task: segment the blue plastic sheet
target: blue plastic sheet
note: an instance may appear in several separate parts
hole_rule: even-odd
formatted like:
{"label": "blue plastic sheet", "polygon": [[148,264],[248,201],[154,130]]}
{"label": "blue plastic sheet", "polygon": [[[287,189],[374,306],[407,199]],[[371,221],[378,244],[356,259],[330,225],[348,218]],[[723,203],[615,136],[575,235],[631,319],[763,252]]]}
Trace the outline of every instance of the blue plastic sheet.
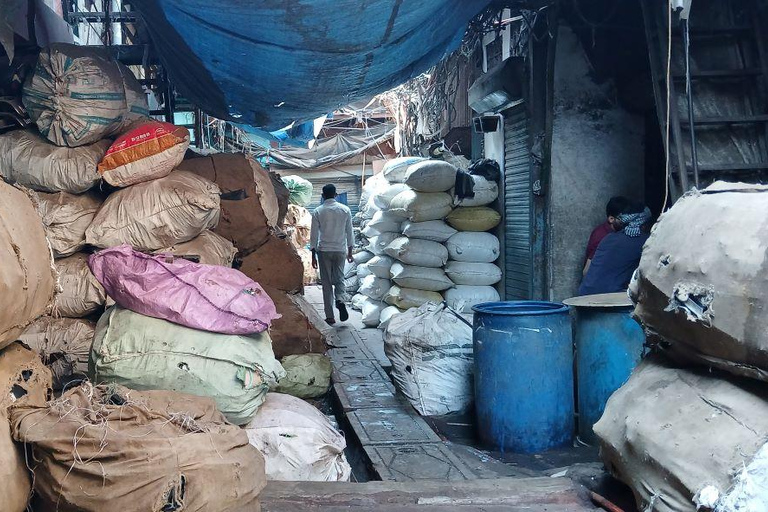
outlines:
{"label": "blue plastic sheet", "polygon": [[179,92],[210,115],[271,130],[283,128],[292,122],[313,119],[355,101],[367,98],[396,86],[426,70],[459,45],[468,23],[491,0],[233,0],[225,1],[197,0],[135,0],[136,7],[142,13],[162,60]]}

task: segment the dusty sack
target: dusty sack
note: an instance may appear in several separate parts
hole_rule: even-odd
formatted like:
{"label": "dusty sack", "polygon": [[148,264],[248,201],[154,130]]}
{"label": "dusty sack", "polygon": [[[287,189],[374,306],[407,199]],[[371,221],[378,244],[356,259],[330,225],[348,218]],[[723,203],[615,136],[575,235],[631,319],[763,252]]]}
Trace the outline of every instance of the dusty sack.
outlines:
{"label": "dusty sack", "polygon": [[468,207],[487,206],[498,198],[499,192],[499,188],[497,183],[479,175],[471,175],[474,185],[473,191],[475,196],[471,198],[465,198],[457,201],[457,206]]}
{"label": "dusty sack", "polygon": [[148,115],[147,101],[134,94],[130,99],[132,106],[126,96],[126,80],[123,73],[131,73],[125,68],[121,69],[116,61],[112,60],[105,49],[89,46],[55,43],[40,52],[35,70],[24,86],[22,100],[31,118],[37,125],[41,133],[56,145],[75,147],[95,142],[110,136],[120,130],[128,119],[132,107],[139,114]]}
{"label": "dusty sack", "polygon": [[305,207],[310,204],[312,200],[313,188],[312,183],[305,179],[295,175],[282,177],[281,179],[283,183],[289,191],[289,200],[290,204]]}
{"label": "dusty sack", "polygon": [[330,359],[322,354],[300,354],[286,356],[279,361],[287,374],[280,381],[275,391],[304,399],[321,397],[327,393],[331,384],[332,365]]}
{"label": "dusty sack", "polygon": [[377,327],[380,322],[380,317],[381,313],[386,306],[385,303],[378,299],[373,299],[366,296],[361,305],[361,313],[362,317],[361,320],[364,325],[368,327]]}
{"label": "dusty sack", "polygon": [[274,320],[269,333],[272,340],[272,345],[275,355],[281,358],[286,356],[313,353],[323,353],[327,350],[326,335],[331,329],[313,306],[300,294],[290,294],[268,286],[263,287],[275,304],[276,309],[281,318]]}
{"label": "dusty sack", "polygon": [[157,121],[149,121],[135,127],[115,140],[98,166],[98,171],[107,183],[117,187],[125,187],[138,183],[167,176],[183,159],[190,142],[190,133],[185,127]]}
{"label": "dusty sack", "polygon": [[[390,208],[392,200],[399,194],[405,191],[410,190],[410,186],[400,183],[395,183],[397,184],[388,185],[372,196],[372,199],[375,206],[383,212],[386,212]],[[378,212],[376,212],[371,219],[375,218]],[[403,220],[399,217],[400,221]]]}
{"label": "dusty sack", "polygon": [[265,333],[248,336],[225,335],[192,329],[140,314],[115,306],[105,312],[97,324],[89,366],[89,375],[95,383],[115,383],[139,390],[156,389],[175,391],[213,398],[221,412],[234,424],[242,425],[249,421],[263,401],[270,386],[275,386],[285,373],[273,355],[270,337]]}
{"label": "dusty sack", "polygon": [[455,209],[446,217],[446,222],[459,231],[473,231],[480,232],[487,231],[496,227],[499,223],[501,219],[501,215],[496,210],[486,207],[466,207],[462,206]]}
{"label": "dusty sack", "polygon": [[386,211],[380,211],[375,214],[371,220],[367,223],[366,228],[371,228],[375,230],[379,233],[392,232],[400,233],[402,219]]}
{"label": "dusty sack", "polygon": [[387,304],[395,306],[402,310],[406,310],[412,308],[417,308],[429,302],[440,304],[443,300],[442,294],[435,292],[427,291],[400,287],[396,285],[391,287],[383,299]]}
{"label": "dusty sack", "polygon": [[60,258],[72,255],[85,246],[85,234],[103,201],[95,194],[89,193],[75,195],[64,192],[54,194],[38,193],[34,196],[38,212],[41,216],[46,235],[51,245],[55,257]]}
{"label": "dusty sack", "polygon": [[370,239],[367,247],[367,251],[375,255],[381,255],[385,253],[385,249],[395,240],[400,237],[400,233],[391,232],[387,232],[379,235]]}
{"label": "dusty sack", "polygon": [[378,326],[379,329],[384,330],[388,325],[392,318],[404,311],[395,306],[388,306],[381,310],[380,318],[380,322]]}
{"label": "dusty sack", "polygon": [[55,297],[52,314],[57,317],[78,318],[85,317],[103,308],[106,301],[106,293],[103,287],[92,273],[88,265],[88,255],[80,253],[54,262],[59,276],[58,282],[61,290]]}
{"label": "dusty sack", "polygon": [[398,262],[393,264],[391,268],[391,278],[397,285],[406,288],[411,288],[437,292],[445,290],[453,286],[453,282],[447,277],[443,269],[405,265]]}
{"label": "dusty sack", "polygon": [[311,213],[306,208],[292,204],[289,204],[288,211],[285,221],[285,230],[289,235],[293,244],[297,249],[306,247],[310,243],[311,229]]}
{"label": "dusty sack", "polygon": [[449,238],[445,245],[448,250],[450,259],[456,261],[482,263],[491,263],[497,260],[500,254],[500,243],[498,238],[494,235],[490,233],[470,232],[459,232]]}
{"label": "dusty sack", "polygon": [[765,220],[768,213],[768,186],[718,182],[701,192],[688,193],[660,218],[644,248],[636,280],[633,284],[636,305],[635,314],[649,331],[658,335],[670,344],[670,354],[678,358],[724,369],[731,372],[768,381],[768,272],[768,227]]}
{"label": "dusty sack", "polygon": [[447,304],[453,309],[461,313],[471,313],[472,306],[483,303],[500,301],[500,296],[497,290],[491,286],[456,285],[456,286],[445,291],[443,295]]}
{"label": "dusty sack", "polygon": [[212,182],[187,172],[175,171],[166,177],[134,185],[111,194],[104,203],[86,232],[86,242],[97,247],[105,248],[128,244],[140,251],[153,251],[193,239],[206,229],[216,227],[220,212],[218,187]]}
{"label": "dusty sack", "polygon": [[[242,154],[216,154],[211,156],[193,158],[182,161],[176,169],[193,173],[215,183],[221,191],[221,214],[219,222],[213,231],[233,242],[242,254],[249,254],[267,241],[272,230],[279,225],[281,212],[273,181],[270,175],[252,159]],[[283,219],[287,213],[282,212]],[[287,201],[285,207],[287,212]]]}
{"label": "dusty sack", "polygon": [[37,354],[25,348],[20,343],[14,343],[0,351],[0,496],[2,496],[2,507],[4,512],[25,512],[32,490],[32,479],[28,470],[23,445],[14,443],[8,418],[10,405],[44,405],[51,390],[51,373],[43,364]]}
{"label": "dusty sack", "polygon": [[456,179],[457,168],[450,163],[439,160],[426,160],[409,166],[405,176],[404,183],[414,190],[421,192],[444,192],[454,187]]}
{"label": "dusty sack", "polygon": [[281,238],[272,234],[265,243],[255,251],[243,258],[240,271],[261,285],[276,288],[288,292],[299,292],[303,291],[304,273],[304,266],[301,258],[296,249],[287,238]]}
{"label": "dusty sack", "polygon": [[32,131],[15,130],[0,135],[0,176],[9,182],[19,184],[43,192],[65,192],[80,194],[96,186],[101,180],[96,166],[105,154],[110,144],[109,140],[99,141],[92,144],[76,148],[58,147],[50,143]]}
{"label": "dusty sack", "polygon": [[429,267],[436,268],[443,267],[447,262],[449,254],[445,246],[439,243],[426,240],[416,239],[410,239],[406,237],[399,237],[388,245],[385,250],[386,254],[405,264],[423,267]]}
{"label": "dusty sack", "polygon": [[94,386],[86,383],[65,393],[62,397],[45,405],[17,407],[11,413],[14,438],[31,445],[34,455],[35,490],[44,510],[58,510],[62,512],[100,512],[106,510],[197,510],[236,511],[258,509],[258,494],[265,485],[264,462],[258,451],[249,444],[247,434],[239,428],[228,424],[209,399],[165,391],[140,392],[122,387]]}
{"label": "dusty sack", "polygon": [[197,258],[201,264],[216,265],[231,267],[235,257],[237,250],[233,244],[225,238],[209,230],[205,230],[200,235],[189,241],[176,244],[172,246],[155,251],[156,254],[168,254],[180,257],[193,258]]}
{"label": "dusty sack", "polygon": [[419,413],[426,416],[441,415],[466,410],[473,401],[472,370],[474,362],[473,353],[472,328],[461,320],[458,315],[441,304],[427,304],[391,318],[385,332],[385,352],[392,365],[392,374],[395,384]]}
{"label": "dusty sack", "polygon": [[264,456],[267,479],[274,481],[319,481],[323,482],[348,481],[351,474],[351,468],[344,455],[346,444],[344,436],[333,427],[328,420],[318,409],[298,398],[280,393],[270,393],[262,407],[251,422],[245,429],[249,440]]}
{"label": "dusty sack", "polygon": [[266,331],[277,316],[273,302],[260,285],[239,271],[228,267],[198,264],[181,258],[170,258],[164,255],[148,255],[135,251],[127,245],[103,250],[91,256],[88,263],[95,277],[104,287],[108,295],[119,305],[141,314],[162,319],[195,329],[224,334],[247,335]]}
{"label": "dusty sack", "polygon": [[452,210],[452,197],[448,194],[443,192],[429,193],[409,190],[399,193],[392,201],[389,211],[396,215],[413,222],[421,222],[441,219],[447,216]]}
{"label": "dusty sack", "polygon": [[499,282],[502,277],[502,273],[501,268],[492,263],[474,263],[454,261],[449,261],[445,267],[445,272],[452,282],[458,285],[487,286],[493,285]]}
{"label": "dusty sack", "polygon": [[48,311],[52,304],[55,286],[55,279],[51,251],[45,237],[43,226],[31,200],[24,192],[0,181],[0,263],[0,280],[4,293],[0,293],[0,349],[13,341],[25,328],[31,322]]}
{"label": "dusty sack", "polygon": [[367,269],[375,276],[382,279],[390,279],[390,270],[395,261],[391,256],[381,255],[373,258],[365,264]]}
{"label": "dusty sack", "polygon": [[380,301],[389,289],[391,287],[391,283],[389,279],[385,279],[379,278],[374,275],[369,275],[362,279],[358,292],[376,301]]}
{"label": "dusty sack", "polygon": [[402,234],[410,238],[421,239],[444,243],[453,235],[457,233],[457,230],[450,226],[442,220],[432,220],[434,221],[416,222],[405,221],[402,225]]}
{"label": "dusty sack", "polygon": [[767,510],[768,498],[765,493],[765,485],[768,480],[768,451],[765,435],[768,430],[768,396],[764,384],[705,369],[677,369],[660,358],[655,357],[642,362],[625,385],[613,394],[608,402],[603,416],[593,428],[600,441],[602,458],[611,472],[630,486],[635,494],[640,511],[653,502],[653,510],[660,512],[696,512],[698,503],[705,510],[727,512]]}
{"label": "dusty sack", "polygon": [[410,156],[400,157],[388,161],[384,166],[381,173],[389,183],[400,183],[404,182],[406,174],[410,165],[426,160],[426,158]]}
{"label": "dusty sack", "polygon": [[87,378],[89,356],[96,323],[85,319],[42,317],[30,324],[27,328],[17,339],[39,354],[43,362],[51,371],[53,378],[53,389],[60,390],[72,380]]}

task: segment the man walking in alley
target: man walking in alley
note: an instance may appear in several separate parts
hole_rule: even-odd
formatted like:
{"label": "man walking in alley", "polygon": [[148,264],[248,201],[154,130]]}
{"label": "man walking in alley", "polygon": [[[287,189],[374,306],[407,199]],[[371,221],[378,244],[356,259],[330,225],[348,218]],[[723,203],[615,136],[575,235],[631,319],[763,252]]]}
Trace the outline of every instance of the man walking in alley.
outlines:
{"label": "man walking in alley", "polygon": [[347,320],[349,316],[345,303],[346,297],[344,282],[344,272],[345,260],[352,263],[352,253],[354,242],[351,213],[348,207],[336,201],[336,185],[328,184],[322,188],[323,203],[315,209],[312,215],[310,245],[312,253],[312,267],[319,270],[323,293],[324,307],[326,322],[330,325],[335,324],[334,301],[342,322]]}

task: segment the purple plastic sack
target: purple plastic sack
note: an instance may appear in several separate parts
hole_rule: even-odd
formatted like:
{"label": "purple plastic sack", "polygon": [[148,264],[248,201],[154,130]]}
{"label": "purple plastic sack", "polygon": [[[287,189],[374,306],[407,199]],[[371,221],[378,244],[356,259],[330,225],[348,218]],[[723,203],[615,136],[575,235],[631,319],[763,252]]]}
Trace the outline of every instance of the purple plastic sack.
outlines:
{"label": "purple plastic sack", "polygon": [[149,255],[135,251],[128,244],[98,251],[89,258],[90,269],[112,299],[121,306],[144,315],[162,319],[191,328],[224,334],[245,335],[257,333],[267,330],[273,320],[280,318],[273,302],[260,285],[239,271],[228,267],[200,264],[167,255]]}

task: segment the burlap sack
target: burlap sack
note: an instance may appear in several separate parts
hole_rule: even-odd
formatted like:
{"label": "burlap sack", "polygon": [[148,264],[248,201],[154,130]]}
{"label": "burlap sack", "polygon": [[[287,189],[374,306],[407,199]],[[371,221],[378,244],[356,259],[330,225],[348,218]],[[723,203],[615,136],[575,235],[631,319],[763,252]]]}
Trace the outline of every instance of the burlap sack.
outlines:
{"label": "burlap sack", "polygon": [[22,512],[26,509],[32,488],[31,476],[28,470],[22,446],[14,443],[8,419],[8,407],[12,405],[44,405],[49,396],[51,385],[51,373],[41,362],[38,355],[16,343],[0,350],[0,508],[5,512]]}
{"label": "burlap sack", "polygon": [[182,257],[188,257],[199,258],[198,262],[202,264],[217,265],[231,267],[237,250],[233,244],[227,239],[209,230],[205,230],[198,236],[190,241],[177,244],[173,246],[155,251],[155,254],[170,254]]}
{"label": "burlap sack", "polygon": [[79,253],[55,262],[59,278],[60,293],[56,293],[52,315],[56,317],[81,318],[103,309],[106,299],[105,290],[92,273],[88,265],[88,254]]}
{"label": "burlap sack", "polygon": [[110,144],[109,140],[98,141],[93,144],[75,148],[57,147],[31,131],[16,130],[0,135],[0,176],[9,182],[16,183],[43,192],[67,192],[75,194],[83,193],[97,185],[100,180],[97,165],[106,152]]}
{"label": "burlap sack", "polygon": [[111,194],[104,203],[86,232],[86,243],[103,248],[128,244],[138,251],[154,251],[193,239],[206,229],[213,228],[218,223],[220,211],[219,188],[209,180],[188,172],[174,171],[166,177],[134,185]]}
{"label": "burlap sack", "polygon": [[0,349],[14,340],[30,322],[47,312],[52,304],[55,285],[55,275],[50,248],[46,240],[42,224],[33,203],[25,193],[1,181],[0,182]]}
{"label": "burlap sack", "polygon": [[57,510],[61,512],[91,512],[140,510],[161,512],[167,510],[231,511],[258,510],[258,495],[265,484],[264,461],[258,450],[250,446],[246,432],[227,423],[210,399],[166,391],[137,392],[120,386],[96,386],[86,383],[44,405],[16,407],[10,412],[14,439],[31,444],[34,456],[35,489],[43,510]]}
{"label": "burlap sack", "polygon": [[[764,384],[704,369],[678,369],[655,357],[641,363],[624,386],[610,397],[603,416],[593,429],[600,440],[602,458],[610,471],[632,488],[638,503],[638,510],[652,510],[656,512],[696,512],[698,503],[702,510],[716,510],[720,512],[768,510],[768,496],[765,492],[765,484],[768,479],[768,448],[765,441],[768,428],[768,392]],[[740,501],[742,506],[733,506]]]}
{"label": "burlap sack", "polygon": [[768,186],[718,182],[703,191],[689,193],[662,216],[645,245],[636,278],[631,286],[636,304],[635,314],[650,333],[660,336],[669,346],[669,353],[678,359],[721,368],[730,372],[768,381],[768,235]]}
{"label": "burlap sack", "polygon": [[18,339],[40,355],[43,361],[49,368],[53,376],[53,389],[60,390],[73,380],[87,377],[89,356],[94,334],[95,322],[84,319],[41,317],[30,325]]}
{"label": "burlap sack", "polygon": [[102,199],[95,194],[89,193],[75,195],[64,192],[54,194],[36,193],[35,202],[39,213],[42,219],[46,235],[56,258],[60,258],[72,255],[85,246],[85,232],[90,225],[102,203]]}
{"label": "burlap sack", "polygon": [[246,254],[258,248],[267,240],[272,229],[278,225],[279,207],[269,174],[252,159],[242,154],[216,154],[211,156],[186,159],[177,168],[203,177],[217,184],[221,191],[221,219],[214,232],[230,240],[242,254]]}
{"label": "burlap sack", "polygon": [[290,294],[277,289],[265,286],[265,290],[275,304],[277,312],[283,317],[273,321],[269,333],[272,340],[272,346],[276,357],[281,358],[286,356],[313,353],[323,354],[327,350],[326,337],[331,329],[311,304],[300,294]]}
{"label": "burlap sack", "polygon": [[304,267],[300,256],[288,239],[271,235],[265,243],[255,251],[243,258],[240,270],[249,277],[261,285],[279,289],[286,292],[301,292],[303,288]]}

